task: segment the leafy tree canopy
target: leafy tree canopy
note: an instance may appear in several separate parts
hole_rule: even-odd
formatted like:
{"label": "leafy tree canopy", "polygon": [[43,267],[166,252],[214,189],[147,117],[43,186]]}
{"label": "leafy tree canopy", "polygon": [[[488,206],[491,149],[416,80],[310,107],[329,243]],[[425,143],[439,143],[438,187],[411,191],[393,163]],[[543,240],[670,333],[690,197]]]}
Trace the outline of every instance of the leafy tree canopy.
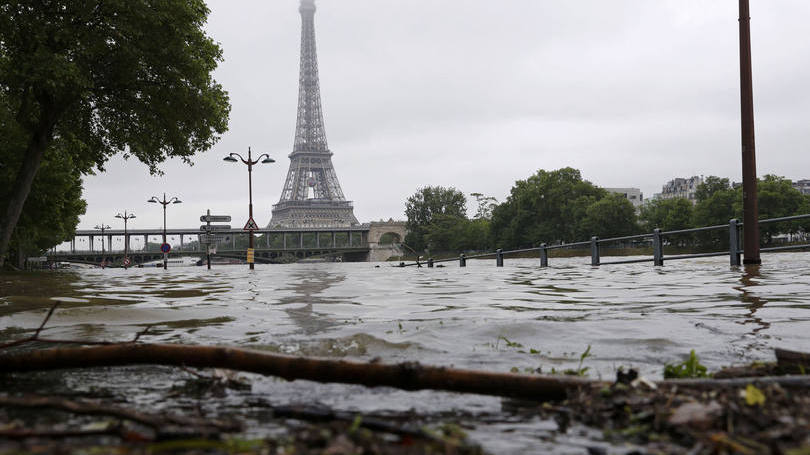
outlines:
{"label": "leafy tree canopy", "polygon": [[585,217],[582,222],[583,230],[593,236],[597,236],[601,238],[617,237],[631,235],[638,233],[639,228],[637,224],[635,208],[630,201],[623,196],[618,194],[611,194],[593,203],[587,207]]}
{"label": "leafy tree canopy", "polygon": [[25,143],[10,152],[22,157],[11,194],[0,202],[5,215],[0,222],[0,266],[37,172],[54,140],[59,139],[74,168],[81,173],[103,168],[104,162],[117,153],[135,157],[147,165],[151,172],[159,172],[157,165],[169,157],[179,157],[187,161],[194,153],[209,149],[226,129],[230,106],[226,92],[210,76],[222,57],[221,49],[203,30],[209,11],[202,0],[124,0],[54,1],[8,0],[0,5],[0,106],[25,135]]}
{"label": "leafy tree canopy", "polygon": [[640,217],[645,231],[649,232],[656,228],[666,231],[685,229],[693,227],[692,223],[694,207],[690,201],[684,198],[673,198],[671,199],[655,199],[650,201],[642,207]]}
{"label": "leafy tree canopy", "polygon": [[540,170],[526,180],[517,181],[506,201],[494,209],[491,223],[493,239],[501,248],[512,248],[530,246],[544,242],[567,241],[581,240],[584,231],[581,224],[586,215],[588,206],[607,195],[606,191],[583,179],[579,170],[568,167],[552,171]]}
{"label": "leafy tree canopy", "polygon": [[466,220],[466,198],[463,193],[452,187],[448,188],[440,186],[426,186],[407,199],[405,212],[407,219],[407,228],[409,233],[404,242],[417,251],[421,251],[428,246],[425,236],[428,226],[433,222],[434,218],[440,215],[458,218]]}

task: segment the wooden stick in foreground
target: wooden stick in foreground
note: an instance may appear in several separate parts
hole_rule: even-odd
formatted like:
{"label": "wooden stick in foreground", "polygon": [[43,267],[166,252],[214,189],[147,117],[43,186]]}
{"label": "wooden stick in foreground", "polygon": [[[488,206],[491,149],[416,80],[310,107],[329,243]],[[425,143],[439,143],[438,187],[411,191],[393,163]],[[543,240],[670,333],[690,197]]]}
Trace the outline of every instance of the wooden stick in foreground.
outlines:
{"label": "wooden stick in foreground", "polygon": [[113,345],[76,348],[59,348],[31,351],[23,353],[0,353],[0,373],[145,364],[205,368],[222,368],[275,376],[290,380],[302,379],[319,382],[358,384],[371,387],[386,386],[407,390],[429,389],[512,397],[543,401],[566,399],[566,391],[592,386],[595,382],[575,377],[561,376],[557,377],[483,372],[422,365],[414,362],[396,364],[364,363],[354,361],[295,357],[237,348],[181,345],[177,344],[142,344],[122,343]]}

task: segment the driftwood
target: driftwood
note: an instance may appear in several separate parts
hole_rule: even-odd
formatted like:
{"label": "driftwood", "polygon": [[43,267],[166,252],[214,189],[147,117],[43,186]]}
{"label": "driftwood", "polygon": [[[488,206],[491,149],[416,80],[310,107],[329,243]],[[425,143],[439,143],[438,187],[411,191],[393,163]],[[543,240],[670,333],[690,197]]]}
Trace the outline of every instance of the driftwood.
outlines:
{"label": "driftwood", "polygon": [[163,430],[169,427],[174,426],[197,429],[196,433],[210,433],[214,431],[237,431],[242,428],[238,423],[201,419],[171,415],[165,415],[149,414],[131,409],[82,400],[76,401],[55,397],[50,397],[35,395],[25,395],[16,397],[0,396],[0,407],[33,408],[45,408],[66,411],[74,414],[91,415],[104,415],[134,422],[151,428],[155,430]]}
{"label": "driftwood", "polygon": [[319,382],[360,384],[371,387],[386,386],[409,390],[429,389],[512,397],[536,400],[563,400],[568,390],[591,385],[593,381],[567,376],[534,376],[505,373],[492,373],[421,365],[411,362],[390,365],[342,360],[303,358],[228,347],[193,346],[174,344],[143,344],[121,343],[112,345],[75,348],[56,348],[17,353],[0,353],[0,373],[145,364],[205,368],[221,368],[275,376],[290,380],[302,379]]}

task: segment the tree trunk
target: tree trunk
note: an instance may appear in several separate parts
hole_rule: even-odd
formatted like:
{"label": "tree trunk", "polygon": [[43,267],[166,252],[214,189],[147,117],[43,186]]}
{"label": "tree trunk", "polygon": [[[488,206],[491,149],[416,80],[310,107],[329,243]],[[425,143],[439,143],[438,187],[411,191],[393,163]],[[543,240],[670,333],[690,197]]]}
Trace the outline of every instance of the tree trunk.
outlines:
{"label": "tree trunk", "polygon": [[0,221],[0,268],[4,266],[11,238],[20,216],[27,198],[31,190],[34,179],[44,157],[45,152],[53,137],[53,131],[58,114],[52,109],[43,108],[43,114],[37,127],[33,133],[25,152],[25,156],[17,177],[3,217]]}
{"label": "tree trunk", "polygon": [[119,366],[145,364],[205,368],[222,368],[275,376],[290,380],[302,379],[319,382],[358,384],[370,387],[387,386],[407,390],[428,389],[511,397],[543,401],[565,399],[568,391],[584,387],[593,387],[602,383],[571,376],[548,376],[482,372],[421,365],[414,362],[396,364],[364,363],[353,361],[297,357],[236,348],[163,344],[146,344],[122,343],[113,345],[78,348],[58,348],[16,353],[0,353],[0,373],[76,368]]}

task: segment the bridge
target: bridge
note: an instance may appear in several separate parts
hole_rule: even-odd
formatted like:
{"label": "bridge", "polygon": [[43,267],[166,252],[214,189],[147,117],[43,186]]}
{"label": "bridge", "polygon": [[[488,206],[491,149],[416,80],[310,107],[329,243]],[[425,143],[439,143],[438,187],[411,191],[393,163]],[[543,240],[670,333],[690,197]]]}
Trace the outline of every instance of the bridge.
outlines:
{"label": "bridge", "polygon": [[[254,257],[256,262],[265,263],[293,262],[304,259],[317,257],[350,262],[383,261],[402,254],[399,246],[407,233],[404,222],[388,221],[336,228],[286,228],[262,229],[254,231]],[[163,255],[159,248],[163,238],[163,229],[128,229],[125,233],[123,229],[106,229],[103,233],[99,230],[77,230],[72,240],[48,252],[47,260],[53,262],[68,262],[92,264],[122,264],[126,249],[133,266],[163,259]],[[167,243],[173,244],[169,257],[204,257],[207,249],[200,236],[206,233],[197,228],[166,228]],[[218,229],[211,231],[217,238],[215,257],[245,260],[249,233],[236,229]],[[142,248],[132,248],[132,240],[143,238]]]}

